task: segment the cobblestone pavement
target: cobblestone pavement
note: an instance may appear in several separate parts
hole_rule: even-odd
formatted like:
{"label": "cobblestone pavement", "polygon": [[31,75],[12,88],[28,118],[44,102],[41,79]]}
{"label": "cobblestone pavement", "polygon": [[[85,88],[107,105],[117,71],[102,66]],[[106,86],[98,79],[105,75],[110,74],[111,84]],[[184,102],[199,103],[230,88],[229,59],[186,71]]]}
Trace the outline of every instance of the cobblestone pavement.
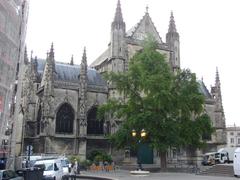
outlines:
{"label": "cobblestone pavement", "polygon": [[202,176],[193,174],[179,173],[151,173],[147,176],[137,176],[131,175],[129,171],[123,170],[117,170],[114,172],[99,172],[83,171],[81,174],[85,175],[101,176],[114,178],[116,180],[175,180],[173,179],[182,180],[233,180],[233,179],[237,180],[237,178],[233,177],[228,177],[210,176]]}

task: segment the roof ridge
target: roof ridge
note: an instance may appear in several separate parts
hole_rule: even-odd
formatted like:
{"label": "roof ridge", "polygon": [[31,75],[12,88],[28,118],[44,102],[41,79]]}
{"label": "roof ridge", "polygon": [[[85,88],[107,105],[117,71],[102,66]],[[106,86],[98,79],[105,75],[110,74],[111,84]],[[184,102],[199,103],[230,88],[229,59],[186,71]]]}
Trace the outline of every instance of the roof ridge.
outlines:
{"label": "roof ridge", "polygon": [[[129,29],[128,33],[131,34],[127,37],[133,37],[137,30],[140,26],[144,20],[145,18],[149,18],[150,22],[153,26],[154,30],[156,31],[157,35],[161,42],[162,44],[163,42],[161,36],[160,36],[158,31],[153,21],[152,20],[152,19],[148,12],[146,13],[145,14],[136,25]],[[131,29],[132,31],[133,32],[129,32]]]}

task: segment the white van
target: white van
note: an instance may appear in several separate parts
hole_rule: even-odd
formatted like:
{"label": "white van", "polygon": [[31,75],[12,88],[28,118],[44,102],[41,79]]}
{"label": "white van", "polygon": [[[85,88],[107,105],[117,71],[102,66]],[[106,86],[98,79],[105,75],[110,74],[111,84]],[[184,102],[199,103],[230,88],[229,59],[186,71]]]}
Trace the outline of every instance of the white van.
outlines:
{"label": "white van", "polygon": [[237,148],[234,153],[234,160],[233,164],[234,168],[234,176],[238,177],[239,175],[240,177],[240,148]]}
{"label": "white van", "polygon": [[63,176],[63,169],[61,164],[61,160],[59,159],[40,159],[35,162],[34,167],[35,167],[43,168],[44,170],[44,174],[43,172],[44,179],[61,180]]}
{"label": "white van", "polygon": [[62,161],[61,162],[63,170],[63,174],[65,175],[69,175],[70,174],[71,164],[69,167],[70,162],[69,161],[66,157],[58,158]]}

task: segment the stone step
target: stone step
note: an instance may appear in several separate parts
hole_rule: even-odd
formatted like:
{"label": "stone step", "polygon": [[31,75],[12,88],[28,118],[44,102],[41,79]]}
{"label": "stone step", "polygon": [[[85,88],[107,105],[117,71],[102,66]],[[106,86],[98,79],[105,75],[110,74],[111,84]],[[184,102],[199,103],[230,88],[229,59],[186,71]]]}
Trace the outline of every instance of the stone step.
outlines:
{"label": "stone step", "polygon": [[205,175],[220,176],[224,176],[233,177],[234,175],[233,166],[231,165],[215,165],[210,168],[200,172],[200,173],[197,174],[201,175]]}

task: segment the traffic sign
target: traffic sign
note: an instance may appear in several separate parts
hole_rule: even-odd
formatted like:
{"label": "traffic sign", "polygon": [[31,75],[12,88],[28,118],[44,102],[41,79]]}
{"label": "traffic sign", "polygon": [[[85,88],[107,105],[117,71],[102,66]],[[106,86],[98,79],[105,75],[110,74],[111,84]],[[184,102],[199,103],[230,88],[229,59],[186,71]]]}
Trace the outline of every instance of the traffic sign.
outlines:
{"label": "traffic sign", "polygon": [[32,145],[28,145],[27,147],[27,151],[32,151],[33,150],[33,146]]}
{"label": "traffic sign", "polygon": [[33,146],[31,145],[27,145],[26,150],[26,154],[29,156],[33,154]]}

